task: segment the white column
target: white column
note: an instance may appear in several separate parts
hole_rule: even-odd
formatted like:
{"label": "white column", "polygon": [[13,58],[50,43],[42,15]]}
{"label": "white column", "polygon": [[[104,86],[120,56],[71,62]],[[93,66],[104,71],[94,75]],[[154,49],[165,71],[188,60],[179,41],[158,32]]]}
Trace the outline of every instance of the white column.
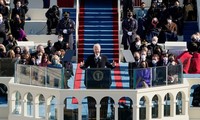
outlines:
{"label": "white column", "polygon": [[39,103],[37,102],[33,105],[35,106],[34,113],[35,111],[35,116],[33,117],[38,118],[39,116]]}
{"label": "white column", "polygon": [[139,120],[139,105],[135,104],[133,104],[133,115],[132,120]]}
{"label": "white column", "polygon": [[82,120],[82,104],[78,104],[78,120]]}
{"label": "white column", "polygon": [[[149,103],[147,104],[146,105],[146,119],[149,120],[152,118],[152,105],[153,104]],[[150,100],[150,102],[151,102],[151,101]]]}
{"label": "white column", "polygon": [[158,118],[160,118],[162,120],[164,116],[164,101],[160,101],[162,102],[158,102]]}
{"label": "white column", "polygon": [[57,104],[56,107],[56,111],[55,115],[57,119],[58,120],[64,120],[64,111],[63,113],[64,109],[64,106],[66,105],[62,104]]}
{"label": "white column", "polygon": [[119,105],[117,104],[114,105],[115,113],[114,115],[115,119],[116,120],[118,120],[118,111]]}
{"label": "white column", "polygon": [[171,105],[170,108],[170,116],[174,117],[175,115],[176,117],[176,99],[175,101],[171,101],[173,102],[169,105]]}
{"label": "white column", "polygon": [[99,104],[97,104],[95,105],[96,109],[96,119],[99,120],[100,120],[100,109],[101,105]]}
{"label": "white column", "polygon": [[[24,100],[20,100],[21,104],[20,102],[21,106],[21,115],[24,116],[25,115],[24,112],[24,105],[25,101]],[[14,105],[13,107],[15,107]]]}

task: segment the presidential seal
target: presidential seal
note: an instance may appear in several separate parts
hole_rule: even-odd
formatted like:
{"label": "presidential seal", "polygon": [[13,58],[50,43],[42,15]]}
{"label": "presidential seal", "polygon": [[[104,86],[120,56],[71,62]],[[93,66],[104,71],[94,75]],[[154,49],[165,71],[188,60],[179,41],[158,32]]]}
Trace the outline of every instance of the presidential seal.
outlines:
{"label": "presidential seal", "polygon": [[103,79],[104,75],[105,74],[101,71],[98,71],[98,70],[94,72],[93,75],[93,79],[96,81],[101,81]]}

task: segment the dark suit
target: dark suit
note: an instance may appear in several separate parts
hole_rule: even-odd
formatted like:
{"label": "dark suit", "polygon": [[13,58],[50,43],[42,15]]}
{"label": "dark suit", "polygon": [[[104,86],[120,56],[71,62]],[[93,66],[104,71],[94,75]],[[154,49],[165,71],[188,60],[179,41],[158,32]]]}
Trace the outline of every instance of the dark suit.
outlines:
{"label": "dark suit", "polygon": [[80,68],[84,69],[89,67],[92,68],[103,68],[107,67],[108,68],[112,68],[110,69],[114,68],[109,62],[107,59],[107,57],[103,55],[99,55],[101,56],[96,59],[95,56],[95,54],[93,54],[89,56],[88,57],[83,67]]}
{"label": "dark suit", "polygon": [[[102,55],[101,55],[97,58],[95,58],[95,54],[91,54],[93,55],[88,56],[87,60],[85,62],[84,66],[83,66],[80,68],[85,69],[89,67],[92,68],[106,68],[104,67],[110,68],[114,68],[109,61],[108,61],[106,56]],[[87,98],[88,100],[88,109],[89,119],[94,118],[96,118],[96,114],[95,101],[94,102],[93,98],[89,97]],[[107,97],[102,100],[101,109],[102,110],[100,115],[102,119],[103,118],[107,118],[108,101],[108,97]]]}
{"label": "dark suit", "polygon": [[130,63],[128,65],[129,72],[128,70],[129,74],[129,88],[132,89],[133,87],[133,77],[134,79],[133,73],[134,75],[134,69],[139,68],[140,64],[140,61],[136,62]]}

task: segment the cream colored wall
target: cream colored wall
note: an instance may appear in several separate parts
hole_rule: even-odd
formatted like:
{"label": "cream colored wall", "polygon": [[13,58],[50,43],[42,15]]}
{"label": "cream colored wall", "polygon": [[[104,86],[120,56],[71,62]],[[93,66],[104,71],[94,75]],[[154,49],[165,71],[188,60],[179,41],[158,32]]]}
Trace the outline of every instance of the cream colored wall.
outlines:
{"label": "cream colored wall", "polygon": [[[4,107],[0,107],[0,120],[8,120],[9,108],[10,107],[6,106]],[[2,83],[6,85],[7,87],[8,85],[10,80],[14,78],[8,77],[0,77],[0,83]],[[13,120],[14,120],[14,119],[13,118]]]}
{"label": "cream colored wall", "polygon": [[[190,119],[191,120],[200,120],[200,113],[199,115],[200,111],[200,107],[190,107],[188,108]],[[196,84],[200,84],[200,74],[199,77],[197,76],[199,78],[184,78],[187,79],[187,80],[189,84],[189,90],[190,90],[191,87]],[[190,96],[190,91],[189,91],[188,96]]]}

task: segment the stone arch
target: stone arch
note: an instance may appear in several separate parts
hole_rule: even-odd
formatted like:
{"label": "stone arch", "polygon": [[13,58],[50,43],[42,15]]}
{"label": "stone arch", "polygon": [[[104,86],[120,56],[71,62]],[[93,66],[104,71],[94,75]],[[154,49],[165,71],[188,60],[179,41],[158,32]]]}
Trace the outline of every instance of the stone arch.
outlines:
{"label": "stone arch", "polygon": [[48,119],[57,119],[57,114],[56,110],[57,100],[55,96],[51,96],[47,98],[49,99],[45,100],[47,101],[47,107]]}
{"label": "stone arch", "polygon": [[24,113],[25,111],[24,115],[26,116],[30,116],[33,117],[34,107],[34,105],[33,100],[34,100],[33,95],[29,92],[25,94],[24,99]]}
{"label": "stone arch", "polygon": [[8,96],[8,89],[6,85],[2,83],[0,83],[0,100],[1,104],[7,104],[8,100],[7,98]]}
{"label": "stone arch", "polygon": [[103,97],[100,101],[100,106],[101,104],[100,111],[100,118],[103,119],[114,118],[114,109],[115,111],[114,106],[114,99],[109,96],[107,96]]}
{"label": "stone arch", "polygon": [[12,113],[15,114],[21,114],[22,106],[23,102],[22,104],[22,97],[20,92],[18,91],[14,91],[11,95],[11,99]]}
{"label": "stone arch", "polygon": [[186,95],[183,91],[179,91],[176,96],[176,115],[181,115],[185,114],[186,110],[185,112],[186,99]]}
{"label": "stone arch", "polygon": [[196,84],[192,85],[192,87],[190,89],[190,107],[194,107],[193,106],[198,107],[196,106],[195,106],[194,101],[193,103],[194,99],[194,93],[195,89],[197,89],[200,85],[200,84]]}
{"label": "stone arch", "polygon": [[36,116],[36,117],[43,118],[45,118],[46,108],[46,104],[45,106],[46,101],[44,95],[40,94],[36,96],[35,99],[35,104],[36,114],[35,112]]}
{"label": "stone arch", "polygon": [[164,116],[166,117],[167,116],[171,116],[172,114],[172,112],[171,109],[172,111],[171,107],[172,107],[174,102],[174,98],[173,94],[169,93],[166,93],[163,100],[164,100]]}
{"label": "stone arch", "polygon": [[97,102],[96,99],[90,96],[85,97],[82,101],[82,112],[81,110],[82,114],[82,119],[86,118],[85,117],[89,119],[95,119],[96,117],[96,106]]}
{"label": "stone arch", "polygon": [[158,118],[159,116],[159,99],[158,95],[155,94],[153,97],[151,103],[152,101],[152,114],[151,112],[152,118]]}
{"label": "stone arch", "polygon": [[64,109],[63,107],[64,113],[64,119],[69,119],[78,120],[78,103],[79,105],[78,100],[76,97],[71,96],[67,96],[64,100],[63,104],[64,102]]}
{"label": "stone arch", "polygon": [[132,105],[133,107],[133,102],[131,98],[129,97],[124,96],[120,98],[118,102],[119,106],[118,111],[118,116],[119,120],[126,120],[124,119],[128,120],[132,120],[133,113],[133,109]]}
{"label": "stone arch", "polygon": [[150,104],[149,100],[147,96],[142,96],[139,100],[139,118],[142,119],[147,119],[147,113],[148,105]]}

